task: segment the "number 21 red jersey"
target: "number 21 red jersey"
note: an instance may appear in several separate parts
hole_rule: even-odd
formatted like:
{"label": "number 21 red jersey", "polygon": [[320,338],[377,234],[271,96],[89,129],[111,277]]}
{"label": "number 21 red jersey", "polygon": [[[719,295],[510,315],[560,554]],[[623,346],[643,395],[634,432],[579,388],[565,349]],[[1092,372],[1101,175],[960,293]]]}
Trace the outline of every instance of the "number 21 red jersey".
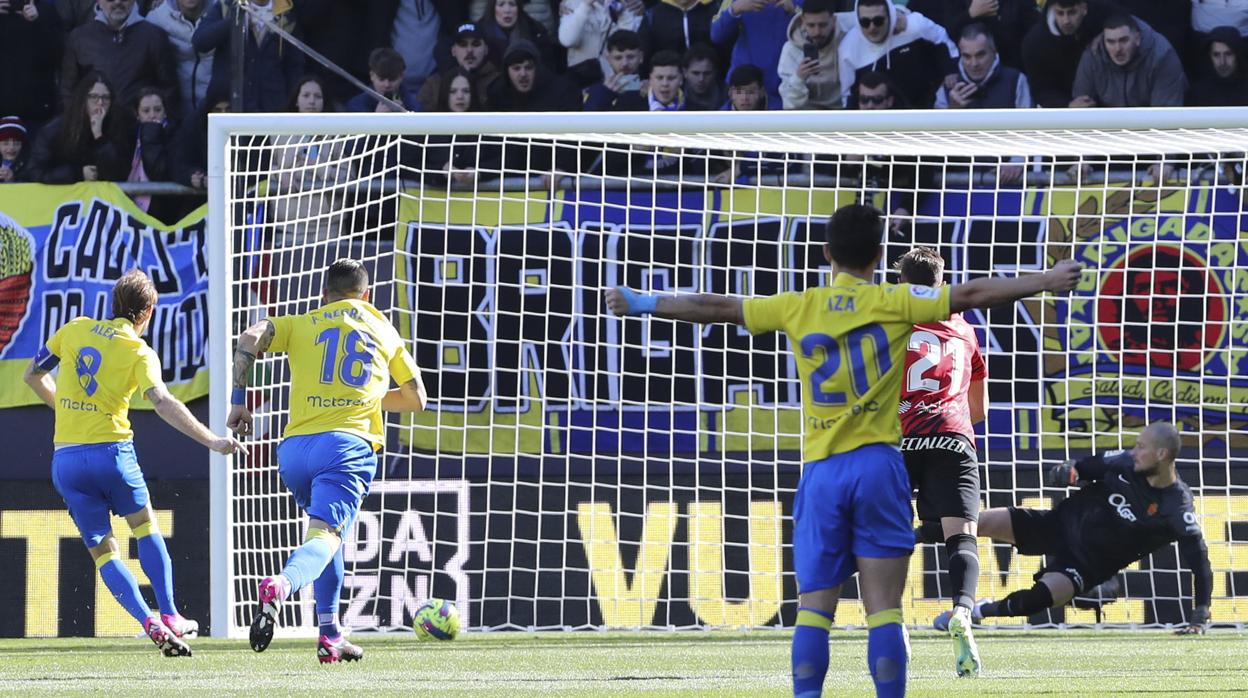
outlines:
{"label": "number 21 red jersey", "polygon": [[899,413],[903,434],[908,437],[945,433],[961,434],[974,441],[974,430],[970,415],[968,396],[971,381],[986,378],[986,368],[974,330],[960,314],[955,314],[947,321],[915,325],[907,347]]}

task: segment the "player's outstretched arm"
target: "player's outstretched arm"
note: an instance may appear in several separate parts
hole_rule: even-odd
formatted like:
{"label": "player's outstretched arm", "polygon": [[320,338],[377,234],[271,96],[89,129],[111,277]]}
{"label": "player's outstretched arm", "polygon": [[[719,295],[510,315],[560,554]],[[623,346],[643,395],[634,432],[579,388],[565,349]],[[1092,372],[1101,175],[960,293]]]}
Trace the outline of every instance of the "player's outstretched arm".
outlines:
{"label": "player's outstretched arm", "polygon": [[428,399],[426,390],[421,377],[418,372],[415,377],[396,388],[389,390],[382,400],[381,406],[383,410],[393,412],[422,412],[426,407]]}
{"label": "player's outstretched arm", "polygon": [[1187,625],[1175,632],[1181,635],[1204,634],[1211,620],[1210,608],[1212,593],[1213,574],[1207,546],[1197,525],[1193,523],[1187,529],[1192,532],[1177,541],[1181,566],[1189,568],[1192,572],[1193,586],[1193,610]]}
{"label": "player's outstretched arm", "polygon": [[249,435],[252,431],[252,416],[245,403],[246,392],[252,368],[259,354],[267,350],[273,339],[276,329],[272,322],[266,319],[254,324],[241,334],[234,354],[233,365],[233,389],[231,397],[231,407],[227,420],[227,427],[241,435]]}
{"label": "player's outstretched arm", "polygon": [[224,454],[230,454],[242,449],[242,445],[231,436],[219,437],[194,417],[182,402],[170,394],[163,385],[157,385],[147,390],[144,394],[152,403],[158,416],[179,431],[214,451]]}
{"label": "player's outstretched arm", "polygon": [[1043,273],[1010,278],[983,278],[952,286],[950,294],[950,312],[961,312],[969,309],[993,307],[1025,298],[1047,291],[1056,293],[1072,291],[1077,285],[1083,268],[1081,264],[1072,260],[1061,260],[1051,269]]}
{"label": "player's outstretched arm", "polygon": [[24,372],[23,379],[43,402],[50,407],[55,407],[55,383],[48,371],[39,365],[36,358],[31,360]]}
{"label": "player's outstretched arm", "polygon": [[741,298],[710,294],[689,294],[665,296],[637,293],[625,287],[615,287],[604,292],[607,308],[617,316],[653,314],[663,318],[680,320],[697,323],[723,323],[744,324],[743,302]]}

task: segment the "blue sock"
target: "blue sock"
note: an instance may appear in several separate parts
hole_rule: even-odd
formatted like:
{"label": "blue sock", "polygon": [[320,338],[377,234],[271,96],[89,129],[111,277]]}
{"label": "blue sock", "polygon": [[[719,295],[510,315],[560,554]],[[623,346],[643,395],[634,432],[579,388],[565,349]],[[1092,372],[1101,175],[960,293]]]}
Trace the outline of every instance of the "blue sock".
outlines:
{"label": "blue sock", "polygon": [[821,611],[804,608],[799,608],[792,644],[791,664],[794,696],[798,698],[816,698],[821,695],[822,688],[829,664],[829,630],[833,621],[832,616]]}
{"label": "blue sock", "polygon": [[[164,539],[158,531],[138,537],[138,555],[143,571],[148,576],[162,614],[173,615],[178,613],[174,598],[172,579],[172,565]],[[135,528],[135,536],[139,536],[143,526]]]}
{"label": "blue sock", "polygon": [[102,579],[119,603],[138,621],[142,623],[153,614],[142,596],[136,579],[127,567],[111,553],[107,553],[96,560],[97,568]]}
{"label": "blue sock", "polygon": [[331,561],[313,583],[315,604],[320,634],[332,638],[339,636],[340,631],[337,621],[337,613],[339,606],[344,573],[344,561],[342,549],[340,545]]}
{"label": "blue sock", "polygon": [[292,595],[318,578],[334,556],[337,545],[331,544],[329,537],[335,535],[327,531],[321,534],[312,533],[320,529],[311,529],[308,539],[292,553],[281,573],[291,584],[290,592]]}
{"label": "blue sock", "polygon": [[889,609],[868,616],[868,663],[870,672],[876,687],[877,698],[903,697],[905,693],[907,661],[906,642],[900,609]]}

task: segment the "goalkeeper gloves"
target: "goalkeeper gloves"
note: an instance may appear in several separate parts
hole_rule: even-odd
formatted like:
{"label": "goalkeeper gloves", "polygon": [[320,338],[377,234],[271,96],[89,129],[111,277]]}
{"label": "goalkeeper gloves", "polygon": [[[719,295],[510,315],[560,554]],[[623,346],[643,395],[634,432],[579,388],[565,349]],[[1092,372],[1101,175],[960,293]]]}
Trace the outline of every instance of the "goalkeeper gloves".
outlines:
{"label": "goalkeeper gloves", "polygon": [[1047,471],[1046,482],[1049,486],[1058,487],[1071,487],[1077,482],[1079,475],[1074,460],[1069,460],[1061,464],[1052,467]]}
{"label": "goalkeeper gloves", "polygon": [[1208,606],[1196,606],[1190,616],[1188,625],[1176,631],[1176,635],[1182,635],[1205,634],[1211,619],[1210,610]]}
{"label": "goalkeeper gloves", "polygon": [[620,286],[617,290],[629,307],[625,314],[630,315],[644,315],[654,313],[657,307],[658,296],[651,294],[645,294],[636,292],[626,287]]}

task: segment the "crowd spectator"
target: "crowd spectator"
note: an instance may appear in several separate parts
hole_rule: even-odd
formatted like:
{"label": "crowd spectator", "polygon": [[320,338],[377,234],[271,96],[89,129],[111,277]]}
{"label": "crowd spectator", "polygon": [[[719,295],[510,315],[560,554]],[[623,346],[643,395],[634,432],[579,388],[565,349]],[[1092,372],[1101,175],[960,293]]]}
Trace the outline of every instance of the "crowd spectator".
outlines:
{"label": "crowd spectator", "polygon": [[627,30],[618,30],[608,38],[606,55],[610,69],[609,76],[602,81],[585,89],[583,110],[588,111],[645,111],[647,107],[646,100],[641,96],[642,80],[640,74],[644,56],[639,36],[634,32]]}
{"label": "crowd spectator", "polygon": [[0,0],[0,43],[5,53],[5,76],[0,82],[0,113],[11,114],[20,117],[32,132],[54,116],[59,100],[56,88],[56,83],[63,43],[59,17],[47,1],[27,2],[23,0]]}
{"label": "crowd spectator", "polygon": [[147,21],[162,29],[167,35],[175,61],[180,99],[179,114],[187,118],[198,110],[205,96],[211,79],[215,51],[200,52],[195,49],[192,38],[203,17],[208,5],[218,0],[164,0],[147,14]]}
{"label": "crowd spectator", "polygon": [[739,65],[752,65],[760,68],[765,67],[764,77],[770,102],[774,104],[780,101],[779,85],[781,80],[776,69],[794,17],[798,12],[793,0],[725,0],[711,26],[711,39],[722,48],[731,49],[730,76]]}
{"label": "crowd spectator", "polygon": [[905,27],[896,32],[898,12],[891,0],[859,0],[856,11],[858,23],[842,40],[838,49],[839,81],[846,102],[854,97],[852,87],[858,73],[867,69],[888,74],[900,95],[914,108],[931,108],[937,87],[941,84],[951,84],[957,77],[957,50],[942,27],[917,13],[907,13]]}
{"label": "crowd spectator", "polygon": [[563,0],[559,8],[558,40],[567,50],[566,57],[569,70],[578,75],[589,75],[587,82],[593,82],[596,76],[586,64],[597,64],[601,77],[610,78],[611,69],[605,55],[607,38],[619,30],[638,31],[645,8],[642,0]]}
{"label": "crowd spectator", "polygon": [[[333,63],[356,77],[366,74],[368,57],[374,48],[389,46],[388,36],[376,44],[371,42],[370,17],[379,3],[356,0],[298,0],[293,9],[304,43]],[[357,93],[358,87],[330,70],[322,70],[330,98],[345,103]]]}
{"label": "crowd spectator", "polygon": [[715,6],[716,0],[661,0],[646,11],[640,32],[648,53],[654,55],[666,50],[681,55],[696,44],[712,44],[710,28],[717,11]]}
{"label": "crowd spectator", "polygon": [[284,111],[295,113],[325,113],[338,111],[335,104],[328,96],[328,92],[324,80],[318,75],[309,74],[304,76],[299,80],[287,99]]}
{"label": "crowd spectator", "polygon": [[71,31],[94,20],[97,10],[96,0],[55,0],[54,5],[64,27],[67,32]]}
{"label": "crowd spectator", "polygon": [[1191,20],[1192,4],[1191,0],[1111,0],[1123,13],[1133,16],[1164,37],[1181,58],[1187,55],[1189,38],[1191,31]]}
{"label": "crowd spectator", "polygon": [[[432,135],[427,137],[423,153],[422,172],[425,176],[423,180],[427,185],[443,187],[450,183],[465,186],[473,185],[481,171],[497,171],[500,165],[501,149],[498,142],[473,135],[458,134],[454,135]],[[457,66],[440,76],[439,84],[442,86],[436,98],[436,108],[438,112],[460,113],[478,110],[471,75]]]}
{"label": "crowd spectator", "polygon": [[1213,27],[1204,43],[1203,61],[1197,65],[1200,76],[1193,84],[1186,101],[1190,106],[1248,106],[1248,79],[1244,68],[1243,55],[1244,41],[1238,30],[1232,26]]}
{"label": "crowd spectator", "polygon": [[907,108],[905,102],[899,99],[895,88],[890,78],[886,74],[875,71],[865,71],[859,75],[855,88],[853,104],[855,109],[866,110],[886,110]]}
{"label": "crowd spectator", "polygon": [[959,37],[959,80],[951,87],[941,86],[936,94],[935,108],[1029,108],[1033,105],[1026,77],[1017,69],[1003,64],[998,54],[994,38],[985,25],[973,23],[963,28]]}
{"label": "crowd spectator", "polygon": [[1181,62],[1165,37],[1128,15],[1116,15],[1106,20],[1100,39],[1086,49],[1080,61],[1072,92],[1074,96],[1070,107],[1182,106],[1187,85]]}
{"label": "crowd spectator", "polygon": [[64,113],[47,124],[38,135],[28,163],[27,179],[48,184],[66,184],[84,181],[124,181],[128,172],[126,159],[133,131],[114,89],[102,73],[92,71],[82,78],[71,94]]}
{"label": "crowd spectator", "polygon": [[533,111],[540,112],[563,111],[579,111],[582,105],[581,92],[564,77],[544,67],[541,63],[541,55],[536,45],[525,39],[517,39],[507,50],[503,57],[504,73],[492,86],[489,99],[490,106],[500,111]]}
{"label": "crowd spectator", "polygon": [[649,111],[683,111],[685,106],[682,92],[683,78],[680,55],[672,51],[661,51],[652,56],[649,78],[646,84],[645,95]]}
{"label": "crowd spectator", "polygon": [[[134,105],[134,118],[137,123],[137,133],[132,148],[130,171],[125,181],[133,182],[166,181],[171,180],[170,158],[172,154],[173,130],[170,124],[163,96],[156,88],[146,87],[141,89]],[[141,210],[151,212],[159,218],[163,218],[160,204],[154,205],[152,197],[141,195],[133,197],[136,204]]]}
{"label": "crowd spectator", "polygon": [[1097,0],[1047,0],[1042,21],[1033,26],[1024,39],[1022,50],[1024,71],[1028,78],[1034,100],[1038,106],[1049,108],[1065,108],[1072,100],[1072,88],[1081,58],[1085,50],[1099,35],[1111,9]]}
{"label": "crowd spectator", "polygon": [[711,48],[705,45],[694,45],[682,58],[683,81],[687,111],[713,111],[721,109],[724,105],[727,97],[723,83],[720,78],[718,54]]}
{"label": "crowd spectator", "polygon": [[1217,27],[1228,26],[1233,27],[1242,36],[1248,35],[1248,0],[1192,0],[1190,21],[1193,34],[1193,42],[1203,47],[1209,36]]}
{"label": "crowd spectator", "polygon": [[27,130],[21,119],[16,116],[7,116],[0,118],[0,183],[11,183],[22,180],[27,159],[27,150],[25,146],[27,138]]}
{"label": "crowd spectator", "polygon": [[769,109],[769,102],[770,98],[766,90],[765,74],[759,67],[747,64],[736,66],[729,78],[728,85],[729,101],[722,109],[733,111],[756,111]]}
{"label": "crowd spectator", "polygon": [[[482,107],[488,103],[489,90],[500,74],[497,66],[489,60],[488,48],[483,34],[475,24],[467,23],[458,26],[450,51],[454,61],[454,65],[469,75],[474,87],[474,103]],[[437,104],[444,74],[434,74],[427,79],[416,99],[422,110]]]}
{"label": "crowd spectator", "polygon": [[169,40],[164,31],[141,17],[134,0],[99,0],[94,20],[76,28],[69,34],[62,63],[61,82],[62,97],[68,105],[72,91],[83,75],[92,71],[99,71],[115,86],[123,103],[131,103],[141,88],[147,86],[157,87],[172,95],[178,94],[177,76]]}
{"label": "crowd spectator", "polygon": [[510,45],[520,40],[530,41],[538,50],[538,60],[547,69],[553,71],[559,66],[551,38],[545,27],[532,18],[521,9],[520,0],[491,0],[485,15],[478,24],[488,46],[490,58],[496,62],[501,62]]}
{"label": "crowd spectator", "polygon": [[373,0],[373,12],[370,24],[373,47],[390,46],[403,56],[406,68],[403,90],[407,93],[418,94],[427,78],[436,72],[437,65],[435,48],[444,30],[443,23],[449,28],[457,27],[462,10],[460,0]]}
{"label": "crowd spectator", "polygon": [[201,107],[192,115],[183,120],[175,136],[174,147],[173,177],[174,181],[198,190],[204,190],[206,186],[207,156],[207,119],[209,113],[227,113],[231,107],[228,95],[215,93],[210,89],[206,94]]}
{"label": "crowd spectator", "polygon": [[807,0],[800,14],[793,18],[788,30],[788,38],[779,57],[778,69],[780,98],[783,109],[840,109],[844,100],[838,65],[838,47],[844,34],[838,23],[831,0]]}
{"label": "crowd spectator", "polygon": [[[402,90],[406,66],[403,57],[396,51],[387,47],[375,49],[369,57],[369,78],[374,91],[411,111],[419,111],[421,107],[415,96]],[[368,92],[361,92],[345,104],[345,112],[379,112],[386,113],[400,110],[379,100]]]}
{"label": "crowd spectator", "polygon": [[[298,37],[298,33],[289,12],[275,14],[273,0],[251,0],[251,9],[260,19],[254,19],[249,13],[243,20],[247,25],[246,40],[244,44],[244,84],[242,88],[242,110],[248,112],[280,112],[304,69],[304,55],[269,29],[265,21],[272,22]],[[231,45],[236,35],[232,6],[224,2],[217,2],[206,11],[192,37],[194,49],[202,53],[213,51],[222,57],[231,56]],[[228,94],[231,86],[231,60],[214,60],[210,89],[216,94]]]}
{"label": "crowd spectator", "polygon": [[972,23],[980,23],[988,29],[999,52],[1000,60],[1009,67],[1022,69],[1021,45],[1024,37],[1040,17],[1035,0],[910,0],[906,9],[920,14],[940,24],[950,37],[959,36],[963,28]]}

